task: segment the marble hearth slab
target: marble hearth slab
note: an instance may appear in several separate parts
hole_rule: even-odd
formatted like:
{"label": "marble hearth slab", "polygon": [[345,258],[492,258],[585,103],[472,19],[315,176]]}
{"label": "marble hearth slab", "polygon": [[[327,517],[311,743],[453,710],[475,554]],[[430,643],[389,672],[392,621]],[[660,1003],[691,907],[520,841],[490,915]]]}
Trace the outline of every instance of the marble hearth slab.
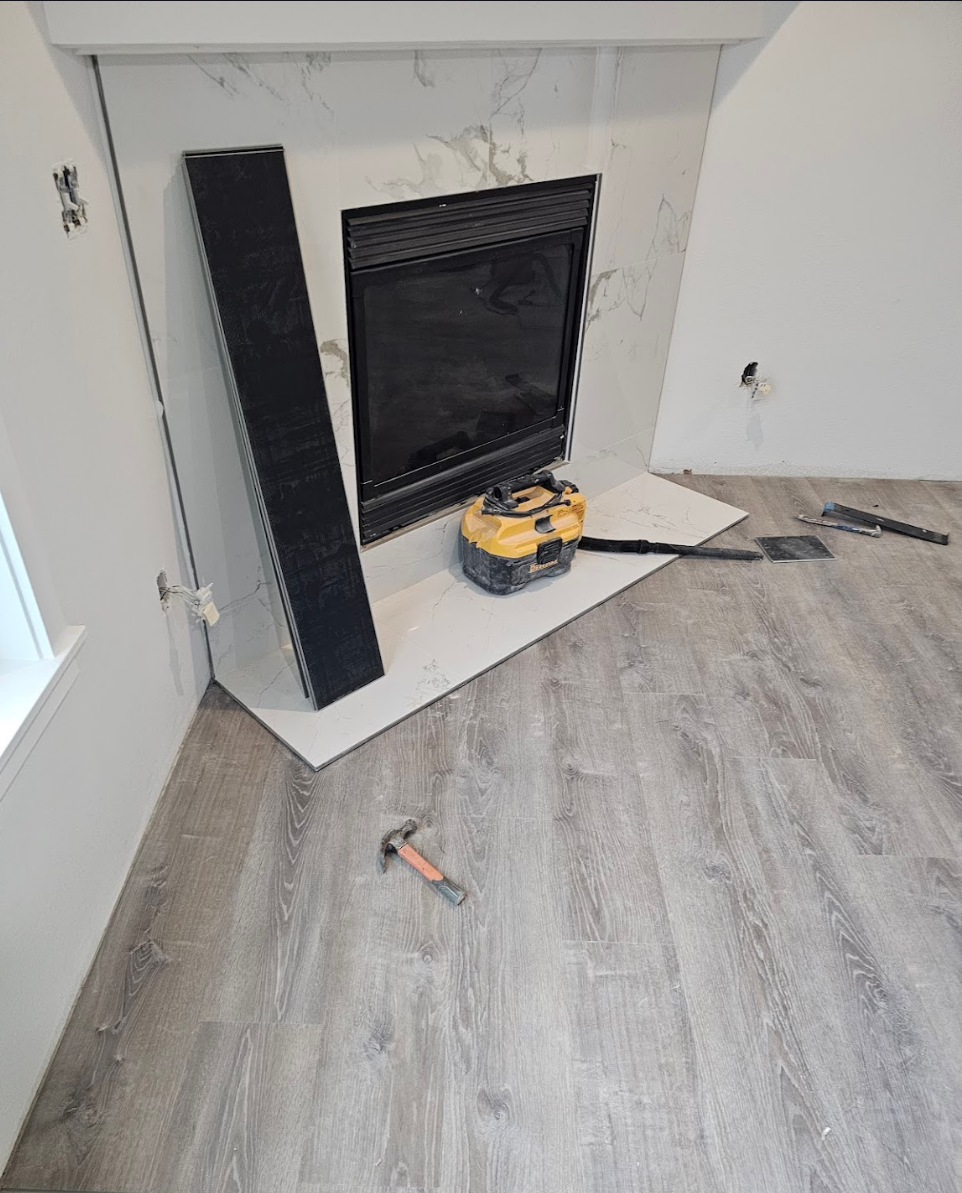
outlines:
{"label": "marble hearth slab", "polygon": [[[523,592],[505,597],[485,594],[465,580],[458,569],[444,570],[373,605],[386,675],[319,711],[305,710],[290,657],[277,652],[220,678],[223,686],[240,700],[265,726],[314,768],[319,768],[672,561],[676,556],[611,556],[579,552],[568,576],[532,582]],[[586,533],[596,536],[701,543],[745,518],[745,512],[646,472],[590,500]]]}

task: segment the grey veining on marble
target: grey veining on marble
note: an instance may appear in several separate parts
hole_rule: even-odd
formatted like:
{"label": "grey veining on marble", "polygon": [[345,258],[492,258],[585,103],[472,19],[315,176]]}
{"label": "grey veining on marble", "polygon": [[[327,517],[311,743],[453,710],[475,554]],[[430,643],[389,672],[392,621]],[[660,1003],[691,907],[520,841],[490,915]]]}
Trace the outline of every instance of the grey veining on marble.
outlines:
{"label": "grey veining on marble", "polygon": [[633,437],[637,440],[643,457],[647,461],[655,423],[684,258],[680,252],[625,266],[618,266],[593,275],[589,288],[581,367],[579,395],[588,395],[589,408],[576,422],[572,458],[578,460]]}
{"label": "grey veining on marble", "polygon": [[[654,426],[717,60],[717,47],[495,50],[276,55],[197,55],[150,62],[119,59],[101,64],[105,89],[171,431],[198,561],[224,615],[211,636],[217,667],[262,669],[289,642],[232,421],[179,164],[183,150],[279,144],[285,148],[310,297],[345,486],[356,519],[355,470],[340,220],[344,208],[598,172],[602,175],[588,317],[571,448],[596,493],[644,472]],[[449,515],[363,551],[362,562],[371,599],[378,602],[450,566],[456,556],[456,517]],[[610,485],[604,482],[609,461],[617,463]]]}

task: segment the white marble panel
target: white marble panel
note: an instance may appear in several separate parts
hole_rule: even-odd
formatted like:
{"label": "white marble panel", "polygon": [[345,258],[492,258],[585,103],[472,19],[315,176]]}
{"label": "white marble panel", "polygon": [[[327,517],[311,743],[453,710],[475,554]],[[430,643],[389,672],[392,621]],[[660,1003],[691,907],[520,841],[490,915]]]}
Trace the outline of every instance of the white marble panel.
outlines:
{"label": "white marble panel", "polygon": [[599,272],[618,266],[631,265],[685,250],[708,119],[719,50],[717,46],[688,47],[626,47],[618,50],[614,94],[602,157],[597,167],[603,174],[593,268]]}
{"label": "white marble panel", "polygon": [[[673,560],[674,556],[605,555],[580,552],[568,575],[536,580],[521,592],[510,596],[487,595],[465,579],[457,566],[437,573],[374,604],[374,612],[387,675],[318,712],[298,710],[291,667],[280,653],[257,666],[222,677],[222,683],[265,725],[311,765],[318,768]],[[693,544],[702,542],[745,517],[741,511],[646,472],[590,502],[586,531],[602,537],[639,538]]]}
{"label": "white marble panel", "polygon": [[461,510],[447,514],[362,550],[362,560],[368,592],[372,601],[378,601],[393,593],[417,583],[433,573],[450,568],[457,563]]}
{"label": "white marble panel", "polygon": [[490,123],[491,167],[495,186],[571,177],[592,172],[588,159],[591,130],[591,113],[598,55],[595,49],[548,50],[530,49],[509,49],[493,52]]}
{"label": "white marble panel", "polygon": [[647,454],[638,438],[633,436],[620,442],[601,449],[587,456],[581,456],[574,465],[563,464],[558,470],[559,475],[566,478],[569,472],[576,473],[578,487],[590,500],[643,475],[647,470]]}
{"label": "white marble panel", "polygon": [[683,253],[595,273],[590,281],[578,394],[572,434],[571,455],[575,461],[635,435],[650,448],[666,363],[683,262]]}
{"label": "white marble panel", "polygon": [[346,208],[474,190],[497,185],[491,166],[490,124],[493,52],[450,52],[405,52],[376,57],[338,56],[333,65],[329,100],[335,113],[338,143],[338,183],[342,208]]}

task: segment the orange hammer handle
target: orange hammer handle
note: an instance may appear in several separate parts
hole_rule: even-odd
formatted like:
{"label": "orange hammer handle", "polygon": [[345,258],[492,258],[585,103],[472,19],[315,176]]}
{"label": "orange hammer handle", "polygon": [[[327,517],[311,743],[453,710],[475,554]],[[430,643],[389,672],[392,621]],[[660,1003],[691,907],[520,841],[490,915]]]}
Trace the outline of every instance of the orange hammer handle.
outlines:
{"label": "orange hammer handle", "polygon": [[397,854],[422,875],[428,882],[439,882],[443,880],[444,875],[422,856],[409,844],[405,844],[397,850]]}

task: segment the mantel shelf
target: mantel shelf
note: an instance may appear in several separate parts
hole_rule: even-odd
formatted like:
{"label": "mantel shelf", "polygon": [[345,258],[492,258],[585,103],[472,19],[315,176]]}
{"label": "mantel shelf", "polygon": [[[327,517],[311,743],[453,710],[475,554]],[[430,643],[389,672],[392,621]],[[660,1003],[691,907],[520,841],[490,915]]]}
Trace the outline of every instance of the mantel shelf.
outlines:
{"label": "mantel shelf", "polygon": [[765,34],[765,4],[758,0],[671,2],[667,0],[630,0],[602,5],[574,0],[554,4],[529,0],[435,4],[412,2],[317,3],[300,0],[276,0],[272,3],[170,2],[131,0],[122,4],[101,0],[48,0],[44,5],[50,39],[53,45],[91,55],[126,54],[240,53],[428,49],[476,47],[666,45],[721,44],[753,39]]}

